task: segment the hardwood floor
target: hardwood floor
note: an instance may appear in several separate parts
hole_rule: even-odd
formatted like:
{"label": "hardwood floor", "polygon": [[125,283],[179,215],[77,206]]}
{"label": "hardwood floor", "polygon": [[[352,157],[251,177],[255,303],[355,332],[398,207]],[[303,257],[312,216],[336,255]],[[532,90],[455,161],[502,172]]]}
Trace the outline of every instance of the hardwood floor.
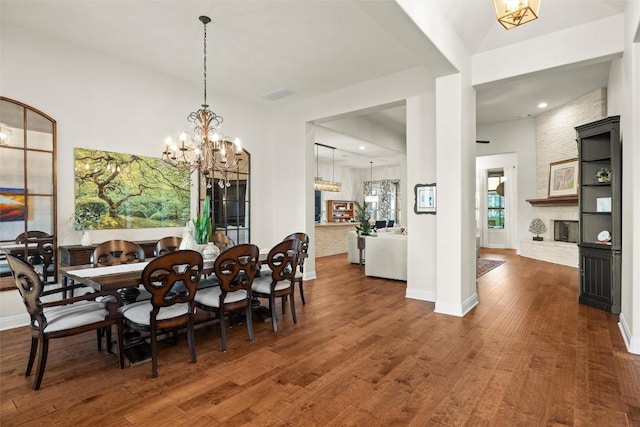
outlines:
{"label": "hardwood floor", "polygon": [[346,254],[317,259],[318,279],[305,283],[305,307],[296,295],[298,323],[294,325],[289,314],[279,317],[279,333],[272,333],[270,323],[255,323],[256,342],[248,342],[244,325],[234,326],[228,332],[228,352],[221,353],[218,325],[209,325],[196,331],[197,364],[190,364],[184,335],[175,346],[170,341],[160,344],[158,378],[152,380],[149,363],[118,371],[115,356],[97,352],[94,333],[52,341],[41,391],[31,392],[32,378],[23,377],[30,339],[26,327],[1,332],[0,425],[166,425],[357,426],[562,425],[613,426],[640,425],[640,357],[627,353],[617,325],[618,317],[577,303],[577,269],[515,256],[512,251],[482,251],[483,257],[508,261],[477,280],[480,304],[463,319],[436,314],[432,303],[405,298],[405,283],[365,277],[358,266],[347,264]]}

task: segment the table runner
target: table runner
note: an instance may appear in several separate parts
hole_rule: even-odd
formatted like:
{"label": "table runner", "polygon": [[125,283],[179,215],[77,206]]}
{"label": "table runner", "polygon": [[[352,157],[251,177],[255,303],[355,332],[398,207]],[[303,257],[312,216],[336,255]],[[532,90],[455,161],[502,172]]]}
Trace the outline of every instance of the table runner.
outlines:
{"label": "table runner", "polygon": [[110,266],[90,268],[86,269],[70,270],[66,273],[81,277],[92,277],[101,276],[109,274],[125,273],[129,272],[142,271],[149,262],[138,262],[140,263],[123,264]]}

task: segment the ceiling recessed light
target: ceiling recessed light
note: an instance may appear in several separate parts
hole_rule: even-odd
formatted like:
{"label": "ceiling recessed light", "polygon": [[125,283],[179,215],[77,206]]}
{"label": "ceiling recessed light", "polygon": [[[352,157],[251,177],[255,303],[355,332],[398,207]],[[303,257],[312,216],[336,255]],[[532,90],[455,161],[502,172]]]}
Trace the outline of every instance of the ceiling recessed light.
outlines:
{"label": "ceiling recessed light", "polygon": [[363,145],[364,146],[360,146],[359,149],[361,150],[365,150],[365,146]]}
{"label": "ceiling recessed light", "polygon": [[541,108],[545,108],[549,105],[545,102],[542,102],[538,104],[538,108],[543,109]]}

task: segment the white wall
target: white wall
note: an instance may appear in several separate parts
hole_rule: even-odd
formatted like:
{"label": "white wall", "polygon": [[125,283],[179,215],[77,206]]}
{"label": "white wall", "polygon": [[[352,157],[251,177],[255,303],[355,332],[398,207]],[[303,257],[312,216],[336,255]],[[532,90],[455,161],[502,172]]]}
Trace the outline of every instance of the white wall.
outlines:
{"label": "white wall", "polygon": [[[421,66],[413,69],[371,81],[281,107],[274,111],[272,138],[279,143],[286,145],[288,162],[298,164],[294,177],[290,169],[273,167],[271,179],[275,182],[288,182],[288,192],[277,195],[278,203],[273,206],[273,234],[278,235],[291,228],[304,229],[313,241],[315,234],[313,188],[313,182],[316,171],[316,165],[313,132],[311,124],[328,117],[333,117],[374,106],[400,101],[413,94],[423,92],[433,86],[433,81],[428,72]],[[308,270],[315,273],[315,253],[311,246],[309,258],[305,264],[305,275]],[[294,215],[291,211],[291,206],[302,212]],[[355,186],[361,190],[361,182]],[[400,180],[407,181],[401,175]]]}
{"label": "white wall", "polygon": [[[201,87],[161,73],[103,55],[97,55],[82,47],[38,38],[11,27],[3,29],[3,59],[2,63],[3,95],[26,103],[52,116],[58,122],[58,240],[61,245],[79,243],[80,233],[74,230],[69,219],[74,209],[74,190],[73,149],[77,147],[101,149],[157,157],[161,156],[164,138],[178,133],[187,127],[186,115],[201,104]],[[225,117],[225,133],[242,136],[243,144],[256,161],[269,151],[263,137],[263,113],[258,109],[215,94],[214,110]],[[99,230],[94,232],[94,241],[125,237],[131,240],[152,239],[179,232],[174,229]],[[252,164],[252,179],[268,185],[267,168],[258,160]],[[259,191],[254,191],[252,203],[256,206],[268,201]],[[260,224],[265,216],[263,212],[252,223],[260,237]]]}
{"label": "white wall", "polygon": [[480,53],[473,56],[473,84],[476,85],[543,70],[579,63],[585,61],[592,61],[596,58],[609,58],[620,55],[624,48],[624,16],[620,14],[597,21],[577,26],[570,27],[565,30],[552,33],[500,48]]}
{"label": "white wall", "polygon": [[437,241],[438,233],[436,215],[428,214],[417,214],[413,211],[414,201],[414,185],[419,184],[435,183],[437,179],[435,120],[435,90],[408,97],[406,106],[407,116],[407,159],[421,159],[421,162],[407,161],[407,180],[410,184],[408,190],[410,194],[408,204],[407,224],[408,228],[407,250],[408,264],[406,297],[435,302],[437,298],[437,259],[438,247],[432,243]]}
{"label": "white wall", "polygon": [[640,355],[640,190],[640,112],[640,1],[627,2],[624,27],[625,33],[625,51],[620,72],[611,76],[615,82],[614,87],[619,88],[622,95],[620,103],[623,159],[622,211],[622,226],[624,237],[622,243],[622,282],[620,328],[628,350]]}
{"label": "white wall", "polygon": [[[165,136],[175,135],[187,127],[186,116],[201,104],[201,86],[185,82],[178,78],[103,55],[99,55],[80,46],[61,43],[53,39],[43,39],[7,24],[3,29],[1,74],[2,78],[2,95],[26,103],[53,117],[58,125],[57,165],[58,181],[58,241],[60,245],[79,244],[81,235],[69,221],[74,209],[74,183],[73,148],[81,147],[160,157]],[[213,94],[213,109],[224,117],[226,134],[242,136],[243,145],[252,155],[252,210],[251,215],[252,241],[262,245],[273,244],[271,229],[273,211],[262,207],[273,204],[272,193],[263,189],[272,187],[271,162],[260,161],[272,157],[269,139],[264,136],[266,113],[251,105],[243,104],[221,94]],[[169,235],[181,235],[182,228],[156,228],[158,229],[106,230],[93,232],[94,241],[122,238],[130,240],[156,239]],[[1,317],[24,312],[22,304],[15,304],[17,291],[0,292]],[[291,228],[287,228],[278,234],[287,235]]]}

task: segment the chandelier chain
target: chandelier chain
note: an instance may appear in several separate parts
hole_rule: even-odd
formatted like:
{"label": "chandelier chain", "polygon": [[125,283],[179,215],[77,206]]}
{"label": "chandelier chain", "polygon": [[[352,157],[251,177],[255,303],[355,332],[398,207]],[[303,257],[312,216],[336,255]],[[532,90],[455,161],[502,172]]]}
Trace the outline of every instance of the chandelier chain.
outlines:
{"label": "chandelier chain", "polygon": [[203,59],[204,57],[203,66],[204,88],[204,103],[202,106],[206,108],[208,106],[207,103],[207,24],[205,21],[204,26],[204,52]]}

